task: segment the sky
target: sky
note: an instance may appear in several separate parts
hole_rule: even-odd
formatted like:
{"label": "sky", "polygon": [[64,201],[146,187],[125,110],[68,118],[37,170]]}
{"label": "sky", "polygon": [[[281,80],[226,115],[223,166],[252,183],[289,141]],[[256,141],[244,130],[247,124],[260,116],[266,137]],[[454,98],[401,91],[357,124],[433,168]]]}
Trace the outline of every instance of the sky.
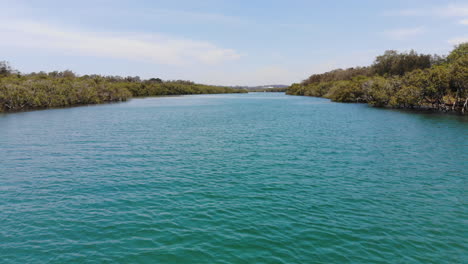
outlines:
{"label": "sky", "polygon": [[129,76],[140,76],[145,79],[157,77],[166,80],[191,80],[199,83],[219,85],[248,85],[289,84],[306,79],[309,75],[339,68],[370,65],[376,56],[390,49],[401,51],[415,50],[422,53],[446,54],[457,44],[468,41],[468,1],[402,0],[327,0],[189,0],[82,0],[78,1],[48,0],[0,0],[0,61],[6,60],[15,68],[24,73],[70,69],[79,74],[95,74]]}

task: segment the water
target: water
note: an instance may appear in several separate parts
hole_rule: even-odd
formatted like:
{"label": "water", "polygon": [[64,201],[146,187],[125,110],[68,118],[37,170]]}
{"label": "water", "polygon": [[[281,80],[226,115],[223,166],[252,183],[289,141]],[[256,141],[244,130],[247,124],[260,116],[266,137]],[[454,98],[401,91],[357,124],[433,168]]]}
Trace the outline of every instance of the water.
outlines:
{"label": "water", "polygon": [[326,99],[287,96],[283,94],[256,93],[236,95],[206,95],[137,99],[124,103],[0,115],[0,254],[2,263],[389,263],[468,263],[467,219],[468,121],[466,117],[408,112],[371,108],[365,105],[331,103]]}

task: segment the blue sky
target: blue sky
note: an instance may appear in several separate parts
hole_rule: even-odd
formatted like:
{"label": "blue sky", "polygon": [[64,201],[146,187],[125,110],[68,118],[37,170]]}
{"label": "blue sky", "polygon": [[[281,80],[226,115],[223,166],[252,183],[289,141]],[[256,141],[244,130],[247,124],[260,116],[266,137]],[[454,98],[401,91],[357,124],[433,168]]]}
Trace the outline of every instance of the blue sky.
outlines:
{"label": "blue sky", "polygon": [[313,73],[319,73],[336,68],[371,64],[375,56],[389,49],[404,51],[412,49],[426,53],[446,54],[458,43],[468,40],[468,1],[400,0],[373,0],[339,1],[291,0],[285,1],[267,0],[174,0],[170,1],[130,0],[83,0],[79,1],[37,0],[0,0],[0,60],[6,60],[22,72],[62,70],[70,69],[80,74],[98,73],[107,75],[140,76],[144,78],[159,77],[163,79],[185,79],[208,84],[236,85],[288,84],[300,81]]}

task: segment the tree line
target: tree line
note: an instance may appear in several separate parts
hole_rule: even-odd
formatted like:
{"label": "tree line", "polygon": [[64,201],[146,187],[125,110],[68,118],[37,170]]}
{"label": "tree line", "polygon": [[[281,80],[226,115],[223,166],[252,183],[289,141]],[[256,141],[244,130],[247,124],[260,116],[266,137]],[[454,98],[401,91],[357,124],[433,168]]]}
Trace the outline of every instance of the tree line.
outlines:
{"label": "tree line", "polygon": [[279,92],[283,92],[283,93],[287,91],[287,88],[285,87],[277,87],[275,88],[262,88],[254,89],[250,89],[249,92],[272,92],[274,93]]}
{"label": "tree line", "polygon": [[9,63],[5,62],[0,62],[0,112],[29,110],[34,109],[60,107],[89,104],[96,104],[108,102],[116,102],[125,101],[132,97],[147,96],[181,95],[194,94],[239,93],[244,93],[248,91],[241,89],[235,89],[227,87],[198,84],[190,81],[179,80],[171,81],[164,81],[158,78],[153,78],[146,80],[141,80],[139,76],[133,77],[91,75],[78,76],[70,70],[63,71],[45,72],[22,74],[11,67]]}
{"label": "tree line", "polygon": [[367,67],[358,67],[346,69],[338,69],[321,74],[315,74],[300,83],[294,84],[288,87],[287,94],[320,97],[325,97],[337,102],[350,102],[367,103],[373,106],[384,107],[422,109],[427,109],[468,113],[468,43],[462,43],[454,48],[448,56],[419,54],[414,51],[400,53],[396,51],[387,51],[382,55],[377,57],[372,65]]}

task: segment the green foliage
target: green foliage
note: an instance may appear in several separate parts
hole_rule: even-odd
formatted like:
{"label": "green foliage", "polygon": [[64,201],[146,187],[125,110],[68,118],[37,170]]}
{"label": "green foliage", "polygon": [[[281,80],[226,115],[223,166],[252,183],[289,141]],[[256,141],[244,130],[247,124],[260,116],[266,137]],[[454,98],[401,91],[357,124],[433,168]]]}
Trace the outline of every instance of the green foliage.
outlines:
{"label": "green foliage", "polygon": [[409,53],[400,53],[393,51],[388,51],[383,55],[378,57],[371,67],[351,68],[344,70],[340,69],[322,74],[316,74],[299,84],[295,84],[288,88],[287,94],[321,97],[325,97],[337,102],[365,102],[371,105],[380,107],[413,108],[435,109],[445,111],[468,112],[468,42],[456,47],[447,57],[441,56],[420,55],[413,51]]}
{"label": "green foliage", "polygon": [[388,105],[394,107],[409,108],[413,108],[420,105],[421,95],[421,88],[416,86],[413,86],[403,85],[396,93],[395,95],[391,96]]}
{"label": "green foliage", "polygon": [[466,42],[456,46],[452,52],[451,52],[447,58],[448,62],[454,62],[458,60],[466,57],[468,53],[468,42]]}
{"label": "green foliage", "polygon": [[0,102],[1,110],[6,111],[14,111],[39,108],[59,107],[83,104],[93,104],[106,102],[126,101],[132,94],[127,90],[112,83],[97,83],[92,80],[69,79],[68,77],[51,78],[33,77],[25,77],[12,76],[0,79]]}
{"label": "green foliage", "polygon": [[286,94],[293,95],[304,95],[305,88],[302,84],[298,84],[296,83],[294,84],[293,84],[287,89]]}
{"label": "green foliage", "polygon": [[389,79],[380,76],[371,79],[363,83],[363,89],[367,103],[371,105],[380,107],[389,105],[392,96],[398,91],[401,86],[401,82],[399,78],[395,78]]}
{"label": "green foliage", "polygon": [[448,92],[449,86],[449,81],[450,75],[446,66],[435,66],[431,68],[424,71],[419,70],[409,73],[405,75],[405,83],[407,86],[416,87],[421,90],[421,95],[423,102],[434,104],[440,104],[444,95]]}
{"label": "green foliage", "polygon": [[364,102],[364,95],[363,85],[368,78],[361,76],[362,77],[357,77],[350,81],[342,81],[334,82],[328,92],[323,96],[337,102]]}
{"label": "green foliage", "polygon": [[8,62],[4,61],[0,61],[0,78],[4,77],[17,73],[9,64]]}
{"label": "green foliage", "polygon": [[450,81],[451,91],[457,93],[457,96],[462,97],[467,97],[468,95],[468,45],[465,45],[465,50],[462,56],[457,56],[457,58],[453,60],[449,67],[450,77]]}
{"label": "green foliage", "polygon": [[412,50],[408,53],[399,53],[393,50],[389,50],[384,53],[384,55],[378,56],[372,66],[373,71],[378,75],[384,76],[385,75],[391,76],[393,75],[397,75],[401,76],[408,72],[418,69],[425,69],[431,67],[431,63],[433,60],[430,55],[419,54]]}
{"label": "green foliage", "polygon": [[165,82],[157,78],[146,81],[141,81],[139,77],[128,77],[89,75],[78,77],[71,71],[44,73],[46,72],[33,73],[22,76],[18,74],[6,63],[0,63],[0,111],[17,111],[30,109],[60,107],[88,104],[95,104],[107,102],[115,102],[124,101],[134,96],[150,96],[196,94],[231,93],[247,92],[243,90],[222,87],[197,84],[189,81],[173,81]]}
{"label": "green foliage", "polygon": [[315,74],[310,76],[310,77],[301,83],[304,85],[317,84],[319,83],[337,81],[349,81],[356,77],[361,76],[371,76],[373,72],[372,67],[356,67],[354,68],[342,69],[338,69],[328,72],[321,74]]}
{"label": "green foliage", "polygon": [[314,83],[310,84],[305,87],[304,95],[308,96],[321,97],[325,96],[329,91],[333,85],[335,83],[333,82],[323,82],[319,83]]}

